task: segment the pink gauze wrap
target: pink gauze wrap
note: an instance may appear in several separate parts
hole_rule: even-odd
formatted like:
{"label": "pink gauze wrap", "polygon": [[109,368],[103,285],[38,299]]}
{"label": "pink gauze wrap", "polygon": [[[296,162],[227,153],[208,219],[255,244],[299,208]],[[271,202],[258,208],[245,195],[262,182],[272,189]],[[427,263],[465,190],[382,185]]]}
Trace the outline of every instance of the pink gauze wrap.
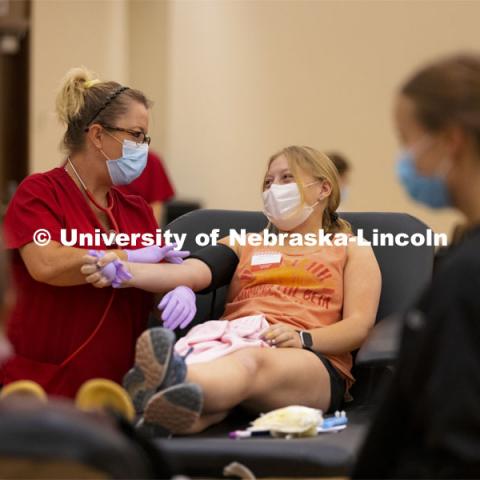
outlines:
{"label": "pink gauze wrap", "polygon": [[268,328],[269,324],[263,315],[254,315],[231,320],[215,320],[207,321],[192,328],[187,335],[176,342],[175,351],[179,354],[184,356],[192,346],[194,350],[186,357],[186,363],[189,364],[207,362],[226,355],[243,348],[252,347],[266,347],[271,348],[269,344],[260,338],[260,334]]}

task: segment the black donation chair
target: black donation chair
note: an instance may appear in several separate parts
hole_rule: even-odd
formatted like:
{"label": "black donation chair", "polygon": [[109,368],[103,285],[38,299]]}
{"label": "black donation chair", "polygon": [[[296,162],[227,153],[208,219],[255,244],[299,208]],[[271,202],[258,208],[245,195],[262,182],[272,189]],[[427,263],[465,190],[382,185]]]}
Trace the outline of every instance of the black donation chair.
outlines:
{"label": "black donation chair", "polygon": [[[429,246],[386,246],[373,248],[382,273],[382,290],[376,325],[373,331],[373,341],[367,341],[357,354],[353,373],[357,380],[352,390],[354,401],[345,405],[349,420],[348,428],[338,433],[320,435],[314,438],[287,440],[260,437],[243,440],[230,440],[227,435],[229,431],[246,428],[252,417],[239,407],[221,423],[197,435],[155,440],[174,473],[193,476],[222,477],[223,468],[232,462],[239,462],[245,465],[257,476],[312,477],[346,475],[352,466],[369,422],[382,379],[389,376],[395,356],[395,340],[398,336],[398,326],[392,315],[403,311],[412,304],[431,278],[434,250]],[[184,248],[193,252],[199,248],[195,241],[196,235],[202,232],[209,233],[215,228],[220,228],[220,238],[227,235],[230,229],[245,229],[250,232],[257,232],[266,227],[267,221],[263,213],[246,211],[196,210],[180,217],[166,227],[172,232],[188,234]],[[362,229],[365,239],[372,239],[373,234],[389,233],[426,234],[427,226],[408,214],[371,212],[367,213],[340,213],[341,217],[350,222],[355,233]],[[194,323],[220,318],[223,311],[227,288],[222,288],[208,295],[197,295],[198,312]]]}

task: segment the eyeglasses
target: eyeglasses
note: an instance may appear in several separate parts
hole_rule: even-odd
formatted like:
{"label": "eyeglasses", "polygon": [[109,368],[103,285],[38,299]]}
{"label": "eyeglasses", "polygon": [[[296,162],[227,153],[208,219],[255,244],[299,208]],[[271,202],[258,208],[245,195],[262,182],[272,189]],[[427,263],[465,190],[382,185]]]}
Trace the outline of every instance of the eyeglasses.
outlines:
{"label": "eyeglasses", "polygon": [[115,127],[107,125],[101,124],[104,129],[108,130],[124,132],[125,132],[132,136],[137,140],[136,143],[145,143],[150,146],[151,141],[151,137],[146,134],[142,131],[138,131],[119,127]]}

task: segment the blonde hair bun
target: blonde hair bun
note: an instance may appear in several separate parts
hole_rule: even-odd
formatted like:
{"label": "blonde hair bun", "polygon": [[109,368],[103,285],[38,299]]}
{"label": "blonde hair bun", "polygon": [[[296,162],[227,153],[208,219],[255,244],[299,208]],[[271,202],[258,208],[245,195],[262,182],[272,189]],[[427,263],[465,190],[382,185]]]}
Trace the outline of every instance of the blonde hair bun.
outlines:
{"label": "blonde hair bun", "polygon": [[92,72],[85,67],[81,66],[70,69],[62,80],[61,87],[57,95],[56,102],[56,112],[58,117],[61,122],[67,125],[77,117],[84,107],[85,101],[85,92],[89,87],[93,80],[97,79],[96,74]]}

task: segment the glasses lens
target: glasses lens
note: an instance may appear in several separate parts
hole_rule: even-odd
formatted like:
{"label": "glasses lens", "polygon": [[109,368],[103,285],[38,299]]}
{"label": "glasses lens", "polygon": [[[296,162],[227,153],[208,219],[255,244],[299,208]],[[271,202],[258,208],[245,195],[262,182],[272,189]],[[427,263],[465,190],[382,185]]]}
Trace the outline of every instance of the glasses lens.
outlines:
{"label": "glasses lens", "polygon": [[132,131],[132,135],[135,137],[136,141],[136,142],[141,144],[145,143],[149,144],[150,142],[149,136],[142,132]]}

